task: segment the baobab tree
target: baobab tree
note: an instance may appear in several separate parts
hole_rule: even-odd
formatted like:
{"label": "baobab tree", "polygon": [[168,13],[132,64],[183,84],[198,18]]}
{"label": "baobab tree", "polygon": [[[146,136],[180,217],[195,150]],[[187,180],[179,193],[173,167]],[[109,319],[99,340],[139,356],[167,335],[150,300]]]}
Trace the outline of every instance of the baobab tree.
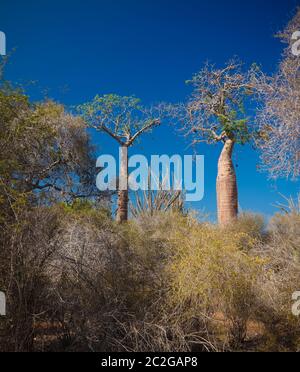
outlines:
{"label": "baobab tree", "polygon": [[116,219],[119,224],[128,221],[128,204],[129,200],[128,185],[128,149],[145,133],[160,125],[161,121],[158,108],[146,108],[142,106],[140,100],[134,97],[124,97],[112,94],[101,96],[97,95],[91,102],[79,106],[79,110],[87,124],[92,128],[105,133],[118,143],[121,148],[123,156],[121,164],[118,192],[118,206]]}
{"label": "baobab tree", "polygon": [[288,25],[285,30],[278,35],[287,46],[284,51],[282,60],[276,73],[272,76],[268,76],[258,69],[253,76],[253,84],[255,85],[259,100],[262,102],[262,106],[258,112],[257,119],[260,130],[258,145],[261,149],[263,166],[262,168],[268,172],[272,178],[284,177],[289,178],[296,178],[300,176],[300,47],[298,52],[297,48],[300,44],[300,7],[298,12]]}
{"label": "baobab tree", "polygon": [[236,174],[232,159],[234,148],[236,144],[244,144],[251,139],[251,130],[249,120],[246,116],[244,104],[247,97],[251,94],[250,73],[243,73],[241,63],[233,61],[226,65],[225,69],[218,69],[213,66],[208,64],[198,73],[194,75],[193,79],[189,82],[194,88],[194,89],[187,103],[180,106],[179,110],[175,110],[184,124],[187,134],[193,136],[193,144],[204,142],[211,144],[221,143],[223,146],[219,160],[218,166],[217,189],[218,220],[221,225],[226,225],[232,222],[238,216],[238,192]]}

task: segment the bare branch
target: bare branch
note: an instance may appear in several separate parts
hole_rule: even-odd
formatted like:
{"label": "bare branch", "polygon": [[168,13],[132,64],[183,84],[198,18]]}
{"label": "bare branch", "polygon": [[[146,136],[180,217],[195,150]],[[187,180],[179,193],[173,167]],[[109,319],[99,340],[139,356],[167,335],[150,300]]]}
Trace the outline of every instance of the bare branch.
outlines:
{"label": "bare branch", "polygon": [[158,126],[161,124],[161,120],[160,119],[156,119],[151,122],[143,127],[132,137],[130,139],[126,144],[128,147],[132,145],[136,139],[144,133],[148,131],[154,127]]}
{"label": "bare branch", "polygon": [[299,9],[295,17],[280,35],[284,42],[290,43],[284,52],[283,59],[277,72],[272,76],[268,76],[258,69],[254,70],[252,76],[252,81],[255,86],[257,95],[262,104],[257,116],[257,120],[260,130],[260,135],[257,140],[257,144],[260,148],[262,152],[263,169],[269,172],[271,178],[286,177],[296,178],[300,176],[300,58],[291,54],[291,35],[298,27],[300,30],[300,10]]}
{"label": "bare branch", "polygon": [[115,134],[111,131],[104,125],[102,125],[100,126],[101,130],[102,130],[110,136],[115,140],[122,146],[126,145],[125,144],[121,139],[121,136],[119,136]]}

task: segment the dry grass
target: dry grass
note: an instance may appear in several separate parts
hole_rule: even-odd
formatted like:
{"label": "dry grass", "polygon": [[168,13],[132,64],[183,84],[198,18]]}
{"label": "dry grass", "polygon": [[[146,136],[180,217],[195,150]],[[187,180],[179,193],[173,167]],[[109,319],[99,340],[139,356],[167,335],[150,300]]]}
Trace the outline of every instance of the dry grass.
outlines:
{"label": "dry grass", "polygon": [[[84,206],[75,208],[65,207],[33,210],[26,218],[30,223],[11,231],[10,248],[5,251],[10,254],[12,265],[7,273],[3,268],[7,267],[7,261],[2,261],[1,281],[7,289],[10,315],[0,326],[7,342],[0,347],[7,350],[72,351],[209,351],[249,350],[277,351],[300,350],[299,319],[291,315],[291,296],[300,281],[299,270],[299,243],[300,221],[297,208],[275,216],[267,230],[259,216],[243,216],[234,226],[222,229],[208,223],[201,223],[192,216],[172,211],[167,212],[157,211],[154,216],[143,214],[136,219],[122,226],[117,225],[103,212]],[[12,314],[12,309],[17,309],[22,298],[26,298],[27,307]],[[9,280],[12,276],[18,279],[17,286],[12,286]],[[34,241],[35,249],[31,248]]]}

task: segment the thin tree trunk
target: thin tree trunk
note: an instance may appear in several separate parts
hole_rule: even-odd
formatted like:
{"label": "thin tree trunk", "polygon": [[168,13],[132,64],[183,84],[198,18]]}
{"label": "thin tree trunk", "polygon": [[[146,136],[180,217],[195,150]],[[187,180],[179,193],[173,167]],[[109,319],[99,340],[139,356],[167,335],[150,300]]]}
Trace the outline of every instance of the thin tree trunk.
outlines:
{"label": "thin tree trunk", "polygon": [[118,206],[116,219],[118,223],[123,223],[127,221],[128,221],[128,205],[129,201],[128,186],[128,148],[123,146],[120,150],[120,176],[119,181],[118,202]]}
{"label": "thin tree trunk", "polygon": [[231,223],[237,218],[238,214],[238,193],[236,175],[234,167],[232,160],[232,156],[234,147],[234,141],[229,139],[225,143],[221,155],[219,159],[218,169],[217,186],[217,196],[218,214],[218,218],[219,224],[223,226]]}
{"label": "thin tree trunk", "polygon": [[118,208],[117,215],[116,219],[118,223],[123,223],[127,221],[128,221],[128,201],[129,203],[128,191],[119,191],[118,196]]}

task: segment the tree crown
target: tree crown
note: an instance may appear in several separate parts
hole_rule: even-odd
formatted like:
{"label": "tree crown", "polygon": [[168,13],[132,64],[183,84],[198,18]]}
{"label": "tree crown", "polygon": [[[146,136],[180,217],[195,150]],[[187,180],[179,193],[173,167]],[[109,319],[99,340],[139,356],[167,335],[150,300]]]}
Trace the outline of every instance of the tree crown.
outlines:
{"label": "tree crown", "polygon": [[244,144],[251,140],[253,128],[250,127],[250,119],[246,115],[246,105],[248,97],[252,94],[252,87],[250,83],[250,74],[242,72],[241,64],[234,61],[227,64],[224,69],[218,69],[214,66],[208,64],[189,81],[187,83],[193,86],[193,91],[186,105],[179,105],[176,114],[182,121],[189,134],[193,134],[195,138],[194,143],[201,142],[213,143],[230,139],[234,140],[237,143]]}
{"label": "tree crown", "polygon": [[156,108],[145,108],[141,103],[140,99],[133,96],[121,96],[114,94],[109,94],[101,96],[97,95],[92,101],[79,106],[78,107],[79,112],[91,128],[105,132],[118,142],[122,146],[130,147],[142,133],[149,131],[154,127],[160,125],[161,121],[160,120],[159,110]]}

